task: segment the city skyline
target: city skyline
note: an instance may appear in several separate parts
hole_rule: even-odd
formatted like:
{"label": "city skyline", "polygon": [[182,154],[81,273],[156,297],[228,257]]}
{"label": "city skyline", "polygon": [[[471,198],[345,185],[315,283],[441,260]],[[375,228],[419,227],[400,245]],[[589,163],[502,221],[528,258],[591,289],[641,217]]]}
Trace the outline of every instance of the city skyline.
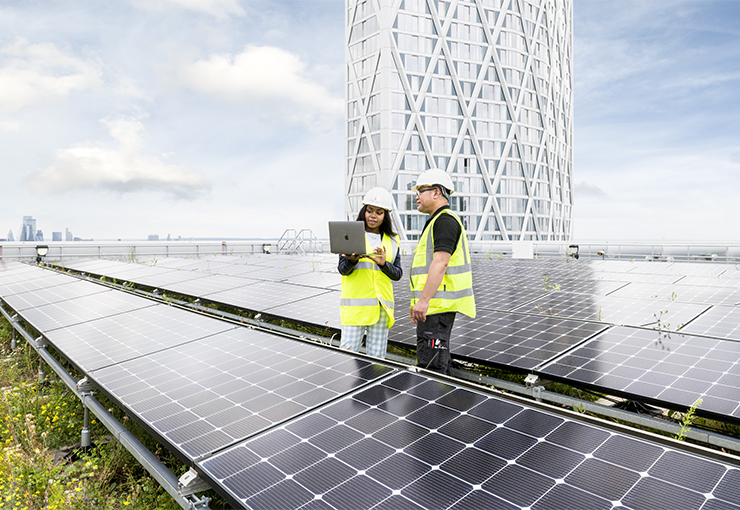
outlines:
{"label": "city skyline", "polygon": [[[22,215],[32,212],[54,231],[67,224],[88,238],[141,238],[152,232],[173,232],[184,237],[279,237],[285,229],[311,228],[318,237],[326,237],[326,221],[344,217],[344,21],[347,9],[343,0],[207,0],[196,3],[183,0],[124,0],[115,3],[5,2],[0,7],[0,163],[4,186],[0,225],[14,229]],[[615,2],[574,0],[574,240],[730,240],[740,238],[740,156],[737,143],[740,133],[740,32],[740,3],[723,1]]]}

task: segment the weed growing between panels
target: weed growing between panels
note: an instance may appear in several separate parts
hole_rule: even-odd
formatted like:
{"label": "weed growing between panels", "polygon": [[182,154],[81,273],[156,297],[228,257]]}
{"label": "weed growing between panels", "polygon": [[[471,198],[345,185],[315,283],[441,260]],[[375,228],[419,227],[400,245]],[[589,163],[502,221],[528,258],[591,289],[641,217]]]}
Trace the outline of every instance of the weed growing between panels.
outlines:
{"label": "weed growing between panels", "polygon": [[[110,509],[172,510],[181,508],[171,497],[118,442],[107,437],[107,429],[90,414],[93,447],[87,454],[73,448],[79,443],[83,420],[82,402],[49,369],[44,383],[38,381],[39,356],[23,339],[14,351],[10,351],[12,330],[8,322],[0,319],[0,447],[0,510],[73,509],[77,510]],[[180,462],[101,395],[96,398],[178,477],[186,471]],[[215,494],[206,494],[214,499],[211,508],[226,507]]]}

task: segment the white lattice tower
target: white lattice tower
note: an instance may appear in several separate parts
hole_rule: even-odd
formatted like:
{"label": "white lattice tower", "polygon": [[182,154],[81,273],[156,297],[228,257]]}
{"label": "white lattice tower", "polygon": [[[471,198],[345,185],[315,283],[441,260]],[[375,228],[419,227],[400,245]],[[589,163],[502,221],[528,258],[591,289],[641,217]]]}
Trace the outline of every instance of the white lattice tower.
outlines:
{"label": "white lattice tower", "polygon": [[461,217],[472,240],[505,239],[568,240],[572,233],[572,115],[572,0],[347,0],[346,59],[347,63],[346,212],[350,219],[357,215],[363,193],[376,184],[390,189],[396,201],[395,222],[405,240],[417,238],[426,217],[416,211],[411,186],[420,172],[433,166],[447,170],[457,186],[451,205]]}

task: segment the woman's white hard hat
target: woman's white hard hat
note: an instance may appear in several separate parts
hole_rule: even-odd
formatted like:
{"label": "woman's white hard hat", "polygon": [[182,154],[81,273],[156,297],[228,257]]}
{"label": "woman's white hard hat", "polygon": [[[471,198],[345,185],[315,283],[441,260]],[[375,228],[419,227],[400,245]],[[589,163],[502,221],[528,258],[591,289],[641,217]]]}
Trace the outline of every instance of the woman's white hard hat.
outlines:
{"label": "woman's white hard hat", "polygon": [[391,211],[393,208],[393,200],[389,192],[385,189],[381,187],[376,187],[369,190],[365,195],[362,202],[365,205],[369,205],[382,208]]}
{"label": "woman's white hard hat", "polygon": [[437,185],[444,187],[451,195],[454,191],[454,186],[451,178],[448,173],[440,169],[432,168],[420,174],[415,184],[412,188],[412,192],[417,192],[420,187]]}

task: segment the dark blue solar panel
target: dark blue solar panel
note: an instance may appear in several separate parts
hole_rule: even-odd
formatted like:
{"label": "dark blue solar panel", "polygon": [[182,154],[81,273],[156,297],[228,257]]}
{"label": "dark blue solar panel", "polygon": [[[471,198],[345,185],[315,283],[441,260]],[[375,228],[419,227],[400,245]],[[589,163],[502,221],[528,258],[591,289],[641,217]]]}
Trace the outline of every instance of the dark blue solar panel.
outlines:
{"label": "dark blue solar panel", "polygon": [[[198,463],[198,468],[232,504],[252,508],[394,508],[395,504],[405,508],[571,508],[611,508],[614,501],[633,508],[661,508],[656,494],[667,498],[665,491],[672,484],[691,509],[711,500],[732,502],[739,492],[734,484],[740,471],[730,465],[545,412],[532,409],[485,394],[408,373],[399,373],[255,438],[244,441]],[[405,402],[409,407],[404,415],[393,402]]]}

